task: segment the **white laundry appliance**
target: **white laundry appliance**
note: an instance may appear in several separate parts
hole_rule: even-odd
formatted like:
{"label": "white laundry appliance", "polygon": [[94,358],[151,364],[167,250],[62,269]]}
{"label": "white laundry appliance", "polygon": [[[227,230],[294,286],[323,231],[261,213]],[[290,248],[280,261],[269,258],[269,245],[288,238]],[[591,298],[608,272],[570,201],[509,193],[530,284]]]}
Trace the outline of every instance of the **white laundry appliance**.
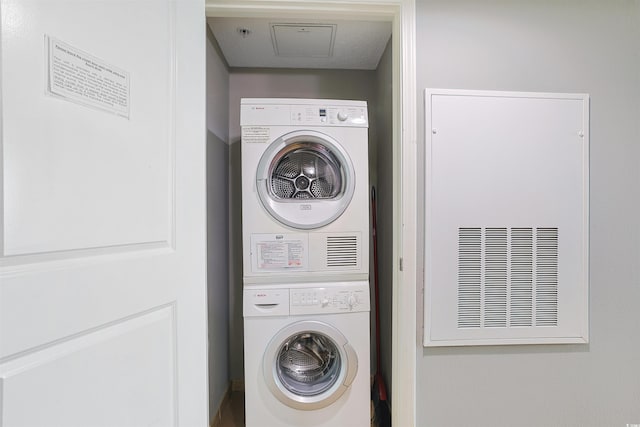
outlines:
{"label": "white laundry appliance", "polygon": [[363,101],[300,99],[241,99],[242,200],[244,283],[253,283],[337,280],[367,280],[369,268],[368,137],[367,104]]}
{"label": "white laundry appliance", "polygon": [[364,427],[370,424],[369,286],[367,281],[349,283],[343,282],[258,286],[245,286],[243,303],[244,323],[245,391],[246,427]]}

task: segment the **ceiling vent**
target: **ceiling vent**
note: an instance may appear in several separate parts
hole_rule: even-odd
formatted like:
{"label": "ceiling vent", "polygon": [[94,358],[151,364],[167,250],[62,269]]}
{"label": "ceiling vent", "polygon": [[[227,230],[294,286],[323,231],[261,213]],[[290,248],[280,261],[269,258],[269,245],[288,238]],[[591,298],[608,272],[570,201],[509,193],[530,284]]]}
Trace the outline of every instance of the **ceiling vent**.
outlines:
{"label": "ceiling vent", "polygon": [[337,25],[331,24],[303,24],[281,23],[271,23],[271,34],[274,51],[277,56],[286,57],[330,58],[333,54],[333,49]]}

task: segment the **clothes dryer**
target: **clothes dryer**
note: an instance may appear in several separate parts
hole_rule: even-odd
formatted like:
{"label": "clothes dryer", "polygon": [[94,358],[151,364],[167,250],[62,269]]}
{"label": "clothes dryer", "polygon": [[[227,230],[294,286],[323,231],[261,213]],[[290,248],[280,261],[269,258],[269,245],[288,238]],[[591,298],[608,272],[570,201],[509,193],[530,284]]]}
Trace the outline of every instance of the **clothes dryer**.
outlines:
{"label": "clothes dryer", "polygon": [[285,285],[273,284],[266,287],[245,286],[243,291],[246,422],[246,427],[368,427],[370,423],[369,287],[367,282],[332,282],[326,283]]}
{"label": "clothes dryer", "polygon": [[368,146],[368,122],[366,101],[290,99],[241,99],[241,124],[243,251],[243,274],[245,283],[252,283],[336,280],[367,280],[369,271]]}

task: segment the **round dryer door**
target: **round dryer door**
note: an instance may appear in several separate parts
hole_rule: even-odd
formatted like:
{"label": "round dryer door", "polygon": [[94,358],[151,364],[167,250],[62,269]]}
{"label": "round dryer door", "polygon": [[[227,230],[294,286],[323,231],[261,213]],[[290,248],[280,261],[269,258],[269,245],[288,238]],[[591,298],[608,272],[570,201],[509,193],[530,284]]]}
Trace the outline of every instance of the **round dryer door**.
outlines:
{"label": "round dryer door", "polygon": [[299,229],[312,229],[321,227],[335,221],[345,210],[351,201],[355,187],[355,174],[350,158],[340,144],[328,135],[313,131],[296,131],[280,137],[269,146],[260,160],[257,171],[257,188],[260,199],[266,210],[277,220],[287,226]]}
{"label": "round dryer door", "polygon": [[275,397],[289,407],[305,410],[311,410],[323,408],[336,401],[350,386],[357,372],[357,358],[355,352],[341,333],[330,325],[316,321],[301,321],[282,329],[271,341],[265,353],[263,364],[263,371],[266,384]]}

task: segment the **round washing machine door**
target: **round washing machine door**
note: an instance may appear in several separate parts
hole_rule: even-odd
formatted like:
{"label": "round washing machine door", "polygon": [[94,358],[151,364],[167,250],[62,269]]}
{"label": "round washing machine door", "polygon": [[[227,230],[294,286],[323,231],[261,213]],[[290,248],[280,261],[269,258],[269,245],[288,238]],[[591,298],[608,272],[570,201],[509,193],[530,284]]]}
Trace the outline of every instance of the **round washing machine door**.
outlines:
{"label": "round washing machine door", "polygon": [[355,187],[355,172],[351,161],[347,153],[337,141],[328,135],[314,131],[295,131],[282,136],[272,143],[262,156],[258,166],[256,180],[258,194],[263,205],[270,215],[283,224],[298,229],[312,229],[321,227],[334,221],[345,211],[352,199]]}
{"label": "round washing machine door", "polygon": [[263,361],[263,371],[265,382],[272,393],[278,400],[290,407],[303,410],[313,410],[323,408],[335,402],[350,386],[356,375],[358,366],[356,353],[343,335],[334,327],[320,321],[301,321],[285,327],[274,336],[266,350]]}

